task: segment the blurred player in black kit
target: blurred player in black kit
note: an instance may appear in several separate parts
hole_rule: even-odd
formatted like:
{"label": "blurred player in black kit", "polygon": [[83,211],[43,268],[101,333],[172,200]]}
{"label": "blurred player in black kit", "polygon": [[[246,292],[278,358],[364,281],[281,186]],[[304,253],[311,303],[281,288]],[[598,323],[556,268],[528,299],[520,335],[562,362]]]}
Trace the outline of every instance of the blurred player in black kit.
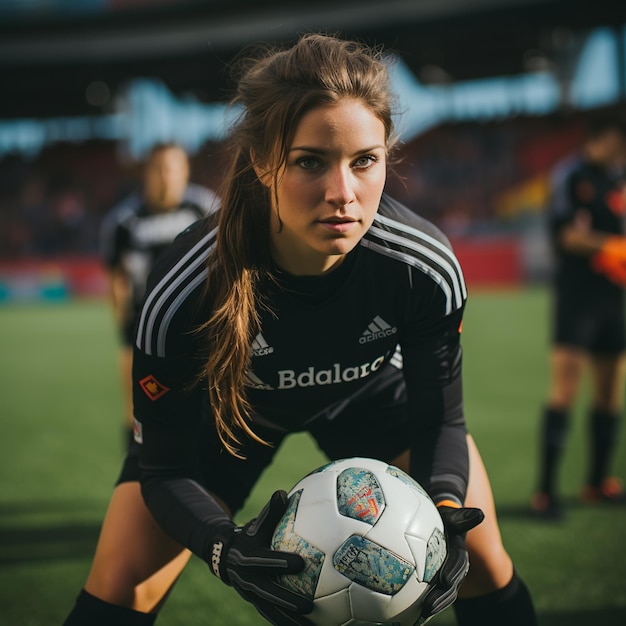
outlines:
{"label": "blurred player in black kit", "polygon": [[[102,251],[109,275],[110,299],[121,342],[120,371],[125,403],[124,430],[128,451],[123,470],[124,481],[114,492],[96,551],[93,566],[86,583],[86,588],[101,589],[114,577],[123,586],[113,565],[118,557],[109,547],[113,542],[122,547],[130,560],[141,560],[142,550],[134,557],[137,540],[117,521],[122,514],[142,521],[151,533],[160,533],[140,496],[137,463],[138,445],[132,437],[133,422],[132,401],[132,358],[135,328],[145,290],[147,277],[156,260],[178,234],[191,224],[219,207],[217,196],[208,188],[189,182],[190,166],[188,154],[179,144],[169,142],[156,144],[149,152],[144,163],[142,189],[112,209],[103,222],[101,233]],[[127,584],[128,594],[119,601],[149,611],[161,600],[163,587],[169,587],[187,562],[189,554],[186,550],[170,560],[157,550],[132,575],[142,580],[139,584]],[[153,562],[159,559],[169,561],[163,568],[153,567]],[[122,618],[109,617],[110,623],[124,623]],[[180,552],[177,545],[168,555]],[[92,623],[90,618],[83,623]]]}
{"label": "blurred player in black kit", "polygon": [[[329,459],[362,456],[384,459],[408,472],[426,488],[440,510],[446,535],[447,555],[434,583],[420,600],[425,619],[453,604],[460,626],[536,626],[531,597],[503,545],[488,477],[473,439],[467,433],[463,411],[460,330],[467,295],[461,269],[446,238],[434,226],[384,194],[389,156],[394,147],[393,104],[386,64],[380,53],[354,42],[321,35],[306,35],[288,50],[266,50],[243,69],[235,102],[242,111],[232,131],[232,162],[221,194],[221,209],[178,237],[151,274],[136,333],[133,370],[135,430],[140,460],[128,458],[107,512],[91,574],[65,626],[108,624],[151,625],[179,570],[171,564],[191,551],[208,564],[209,570],[277,626],[309,626],[313,600],[280,586],[276,573],[299,572],[304,564],[300,555],[270,550],[270,536],[287,506],[287,493],[278,489],[256,519],[239,528],[232,519],[288,434],[308,431]],[[136,593],[156,571],[162,588],[147,601]],[[152,518],[137,515],[138,482]]]}
{"label": "blurred player in black kit", "polygon": [[152,148],[146,158],[143,171],[143,187],[141,193],[134,194],[113,209],[104,220],[101,231],[101,241],[104,260],[108,270],[110,299],[116,324],[119,330],[122,346],[120,354],[120,370],[125,399],[125,430],[132,434],[132,348],[135,328],[143,297],[148,274],[157,258],[179,233],[191,224],[219,206],[215,193],[206,188],[189,182],[190,170],[188,155],[182,147],[174,143],[159,143]]}
{"label": "blurred player in black kit", "polygon": [[589,367],[593,390],[592,402],[588,416],[589,467],[581,493],[583,503],[623,501],[621,481],[610,475],[610,464],[617,441],[624,396],[625,336],[624,289],[626,285],[626,240],[623,235],[626,204],[623,175],[626,150],[626,127],[620,118],[604,118],[593,123],[581,152],[562,163],[554,171],[548,216],[556,263],[553,291],[552,347],[550,354],[551,379],[546,406],[542,416],[540,446],[540,468],[537,490],[532,499],[532,507],[538,516],[558,519],[562,514],[558,485],[558,470],[570,424],[570,417],[585,366]]}

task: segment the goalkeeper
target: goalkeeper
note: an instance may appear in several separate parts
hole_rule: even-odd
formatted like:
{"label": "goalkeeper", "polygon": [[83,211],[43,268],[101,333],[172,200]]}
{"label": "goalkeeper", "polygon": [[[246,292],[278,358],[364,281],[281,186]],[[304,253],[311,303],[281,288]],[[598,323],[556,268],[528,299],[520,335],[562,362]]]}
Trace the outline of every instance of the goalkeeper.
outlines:
{"label": "goalkeeper", "polygon": [[[489,482],[477,449],[467,432],[463,410],[460,329],[467,294],[461,270],[446,238],[432,225],[383,193],[394,136],[387,67],[380,54],[356,43],[322,35],[306,35],[290,49],[267,53],[244,68],[236,101],[242,112],[232,134],[232,163],[223,188],[221,209],[179,236],[152,271],[137,328],[133,364],[135,435],[140,459],[129,457],[105,520],[92,571],[65,626],[108,624],[123,626],[152,624],[170,586],[143,603],[138,592],[149,577],[187,548],[206,562],[212,574],[233,588],[271,623],[280,626],[306,626],[313,602],[278,585],[275,574],[300,571],[304,563],[298,555],[269,550],[269,535],[286,506],[285,493],[278,490],[258,517],[240,529],[232,520],[285,437],[294,432],[309,432],[329,459],[359,456],[379,458],[405,469],[423,485],[439,506],[447,538],[448,555],[421,605],[426,618],[453,604],[460,626],[535,626],[536,618],[530,596],[502,543]],[[148,510],[139,515],[138,479]]]}
{"label": "goalkeeper", "polygon": [[622,174],[626,152],[626,128],[622,120],[605,118],[594,123],[580,154],[565,161],[555,170],[548,216],[556,261],[553,292],[552,345],[550,355],[551,374],[547,402],[542,414],[540,444],[540,462],[537,488],[531,503],[536,515],[557,520],[562,514],[558,485],[558,472],[583,371],[588,364],[592,383],[592,398],[588,413],[588,466],[580,495],[583,502],[621,502],[624,498],[620,480],[610,475],[611,460],[617,443],[624,398],[624,352],[626,345],[624,322],[624,289],[626,285],[626,239],[623,234],[626,199]]}

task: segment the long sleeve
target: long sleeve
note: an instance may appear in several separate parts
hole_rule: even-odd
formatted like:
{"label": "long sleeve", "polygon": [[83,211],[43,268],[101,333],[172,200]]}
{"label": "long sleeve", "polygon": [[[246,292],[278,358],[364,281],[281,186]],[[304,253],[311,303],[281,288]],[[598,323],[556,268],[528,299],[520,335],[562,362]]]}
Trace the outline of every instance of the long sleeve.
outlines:
{"label": "long sleeve", "polygon": [[462,350],[460,341],[463,306],[450,314],[437,317],[437,313],[440,309],[436,292],[425,313],[405,331],[405,338],[402,342],[403,367],[406,379],[411,427],[411,473],[425,486],[436,501],[451,500],[461,505],[465,497],[469,470],[462,388]]}

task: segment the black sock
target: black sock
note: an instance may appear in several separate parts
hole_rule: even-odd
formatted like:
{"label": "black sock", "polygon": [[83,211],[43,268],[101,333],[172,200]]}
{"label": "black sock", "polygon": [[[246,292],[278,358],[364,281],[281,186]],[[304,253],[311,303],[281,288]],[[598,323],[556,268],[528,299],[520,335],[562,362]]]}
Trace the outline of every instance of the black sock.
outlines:
{"label": "black sock", "polygon": [[590,459],[590,463],[588,479],[589,484],[595,487],[599,487],[604,479],[608,476],[610,464],[617,442],[620,420],[617,414],[601,411],[596,409],[591,411],[589,415]]}
{"label": "black sock", "polygon": [[152,626],[156,619],[157,615],[144,613],[105,602],[88,593],[83,588],[77,598],[74,608],[63,623],[64,626]]}
{"label": "black sock", "polygon": [[569,412],[548,407],[544,411],[541,425],[539,490],[552,496],[556,494],[556,481],[559,464],[565,445],[570,423]]}
{"label": "black sock", "polygon": [[465,599],[457,599],[453,606],[456,614],[458,626],[534,626],[538,624],[536,614],[528,588],[515,571],[513,577],[506,587],[483,596]]}

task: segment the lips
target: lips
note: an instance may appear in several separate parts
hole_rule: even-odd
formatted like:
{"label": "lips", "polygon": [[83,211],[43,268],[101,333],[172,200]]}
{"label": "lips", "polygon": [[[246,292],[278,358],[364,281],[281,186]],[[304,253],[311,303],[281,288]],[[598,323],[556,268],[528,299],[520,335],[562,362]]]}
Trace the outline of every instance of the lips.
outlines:
{"label": "lips", "polygon": [[359,221],[354,218],[350,217],[332,217],[328,218],[319,220],[321,223],[330,224],[338,224],[353,223]]}
{"label": "lips", "polygon": [[337,218],[333,217],[331,218],[319,220],[320,225],[330,230],[337,232],[343,232],[348,230],[359,222],[355,219],[350,217]]}

